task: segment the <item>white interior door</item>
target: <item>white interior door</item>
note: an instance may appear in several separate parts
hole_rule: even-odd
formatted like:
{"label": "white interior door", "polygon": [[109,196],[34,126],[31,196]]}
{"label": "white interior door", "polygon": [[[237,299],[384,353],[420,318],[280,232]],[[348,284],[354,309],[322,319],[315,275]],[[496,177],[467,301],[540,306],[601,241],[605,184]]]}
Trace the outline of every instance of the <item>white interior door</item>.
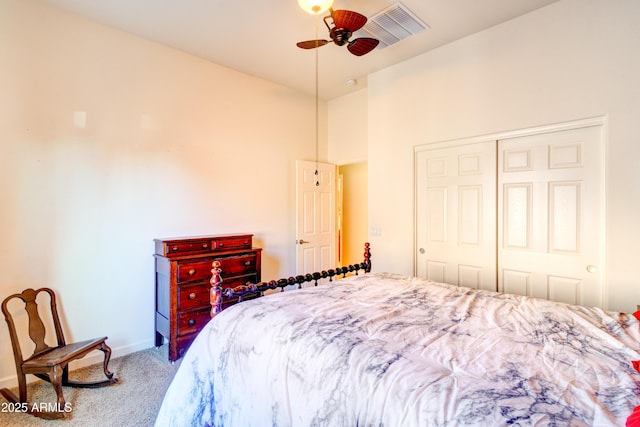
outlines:
{"label": "white interior door", "polygon": [[416,239],[417,250],[416,259],[417,275],[427,279],[480,289],[497,290],[496,268],[496,140],[444,148],[428,149],[416,153],[416,196],[417,200]]}
{"label": "white interior door", "polygon": [[296,274],[305,274],[335,268],[336,264],[336,166],[331,164],[302,161],[296,161],[296,255],[297,269]]}
{"label": "white interior door", "polygon": [[590,306],[603,306],[603,276],[604,220],[602,148],[602,126],[591,126],[577,129],[559,131],[499,141],[498,162],[500,166],[498,187],[499,259],[499,291],[507,292]]}

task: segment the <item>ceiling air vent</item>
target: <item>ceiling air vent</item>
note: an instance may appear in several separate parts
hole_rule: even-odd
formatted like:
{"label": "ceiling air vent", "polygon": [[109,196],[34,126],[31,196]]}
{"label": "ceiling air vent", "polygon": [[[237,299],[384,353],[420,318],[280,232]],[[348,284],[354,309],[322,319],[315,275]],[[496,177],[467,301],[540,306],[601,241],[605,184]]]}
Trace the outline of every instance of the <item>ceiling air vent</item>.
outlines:
{"label": "ceiling air vent", "polygon": [[380,40],[379,49],[386,47],[417,33],[429,28],[429,26],[423,22],[404,6],[400,3],[396,3],[374,16],[369,18],[365,26],[355,33],[357,37],[372,37]]}

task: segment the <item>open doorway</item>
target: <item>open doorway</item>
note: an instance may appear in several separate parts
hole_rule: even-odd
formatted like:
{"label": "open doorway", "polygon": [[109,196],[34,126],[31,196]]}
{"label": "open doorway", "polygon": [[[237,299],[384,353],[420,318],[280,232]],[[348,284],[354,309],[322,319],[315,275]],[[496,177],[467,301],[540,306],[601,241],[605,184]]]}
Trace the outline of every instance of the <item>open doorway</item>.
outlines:
{"label": "open doorway", "polygon": [[337,228],[337,250],[338,260],[341,265],[348,265],[362,262],[363,256],[363,247],[368,238],[368,166],[366,162],[361,162],[338,166],[338,179]]}

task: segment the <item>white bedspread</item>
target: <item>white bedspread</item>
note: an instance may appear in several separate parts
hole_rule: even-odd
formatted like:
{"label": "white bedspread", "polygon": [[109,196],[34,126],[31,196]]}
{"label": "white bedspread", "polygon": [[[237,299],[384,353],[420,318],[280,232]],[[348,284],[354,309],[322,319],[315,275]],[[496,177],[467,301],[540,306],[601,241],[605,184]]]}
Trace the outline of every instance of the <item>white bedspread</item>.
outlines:
{"label": "white bedspread", "polygon": [[633,316],[512,295],[472,290],[394,274],[377,273],[351,277],[326,285],[270,295],[233,306],[208,323],[188,351],[166,395],[155,425],[160,426],[403,426],[531,426],[624,426],[624,420],[640,402],[639,373],[632,368],[631,361],[640,359],[640,324]]}

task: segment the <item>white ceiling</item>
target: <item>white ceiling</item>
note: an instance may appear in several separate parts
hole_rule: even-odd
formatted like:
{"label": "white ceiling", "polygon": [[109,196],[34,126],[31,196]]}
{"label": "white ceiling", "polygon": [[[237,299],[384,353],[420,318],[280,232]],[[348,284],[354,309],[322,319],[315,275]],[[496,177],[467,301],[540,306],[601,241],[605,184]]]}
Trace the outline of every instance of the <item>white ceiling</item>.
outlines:
{"label": "white ceiling", "polygon": [[[301,10],[296,0],[40,0],[46,3],[90,19],[198,56],[224,66],[311,94],[315,93],[315,50],[302,50],[296,46],[296,42],[316,38],[316,23],[318,23],[318,38],[328,39],[328,32],[322,20]],[[351,55],[344,46],[329,44],[319,48],[319,96],[324,99],[331,99],[365,87],[368,74],[547,5],[558,0],[401,0],[402,4],[431,28],[383,49],[377,49],[364,56],[358,57]],[[333,8],[353,10],[370,17],[398,2],[394,0],[335,0]],[[357,85],[347,85],[347,79],[357,79]]]}

